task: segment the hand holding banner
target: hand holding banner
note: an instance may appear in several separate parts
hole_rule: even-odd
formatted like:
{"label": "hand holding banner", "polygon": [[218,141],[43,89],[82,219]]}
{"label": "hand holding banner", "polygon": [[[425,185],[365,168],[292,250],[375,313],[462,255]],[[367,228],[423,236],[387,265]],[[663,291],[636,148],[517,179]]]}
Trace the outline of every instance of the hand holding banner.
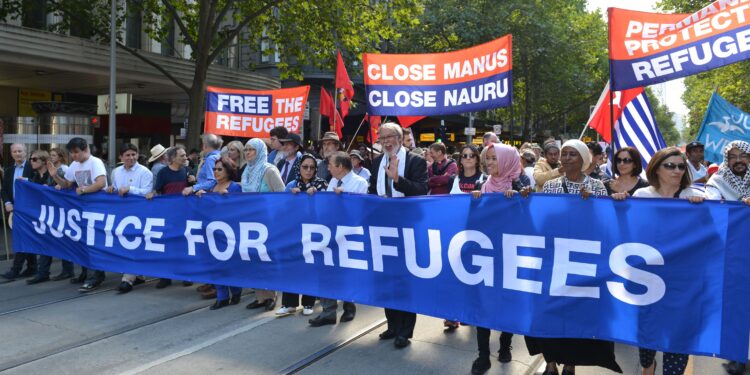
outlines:
{"label": "hand holding banner", "polygon": [[421,116],[455,114],[496,108],[510,105],[512,98],[512,35],[507,35],[490,42],[467,49],[447,53],[402,55],[396,54],[363,54],[368,113],[374,115]]}
{"label": "hand holding banner", "polygon": [[304,111],[309,91],[309,86],[298,87],[274,90],[258,91],[231,89],[212,87],[207,87],[205,121],[204,132],[208,133],[245,138],[258,137],[268,137],[271,129],[283,125],[289,132],[298,133],[303,122]]}

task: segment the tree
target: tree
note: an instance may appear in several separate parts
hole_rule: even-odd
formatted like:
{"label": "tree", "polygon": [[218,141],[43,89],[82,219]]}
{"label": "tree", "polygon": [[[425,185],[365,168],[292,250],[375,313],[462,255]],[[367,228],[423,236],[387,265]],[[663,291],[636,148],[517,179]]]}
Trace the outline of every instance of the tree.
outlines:
{"label": "tree", "polygon": [[[507,34],[513,34],[513,60],[514,116],[524,128],[524,138],[531,139],[542,127],[558,133],[566,129],[568,133],[579,133],[589,114],[589,105],[594,104],[605,84],[608,76],[607,29],[600,12],[586,12],[584,0],[545,1],[541,0],[509,0],[501,3],[491,0],[426,0],[425,10],[417,27],[406,33],[397,46],[398,52],[434,52],[454,50],[480,44]],[[480,116],[510,119],[511,109],[500,109]]]}
{"label": "tree", "polygon": [[[155,68],[186,92],[190,101],[188,147],[198,147],[204,108],[207,72],[209,67],[230,45],[239,41],[260,41],[262,36],[268,37],[274,47],[264,52],[270,55],[279,52],[281,62],[277,64],[283,78],[302,78],[302,65],[329,67],[334,65],[337,48],[359,57],[362,52],[374,50],[384,40],[397,40],[400,36],[396,29],[407,29],[416,24],[416,16],[423,10],[419,0],[393,0],[381,1],[359,0],[318,0],[313,2],[290,0],[124,0],[128,12],[141,12],[144,28],[154,40],[164,40],[175,24],[179,32],[179,40],[192,49],[190,58],[195,64],[193,80],[189,86],[178,80],[146,54],[126,46],[122,41],[122,35],[118,35],[118,46]],[[109,5],[98,0],[47,0],[47,12],[63,15],[63,22],[52,26],[56,31],[65,31],[74,28],[88,30],[92,37],[106,41],[109,37]],[[25,0],[4,0],[0,6],[0,18],[22,16]],[[118,24],[122,24],[126,13],[120,5]]]}

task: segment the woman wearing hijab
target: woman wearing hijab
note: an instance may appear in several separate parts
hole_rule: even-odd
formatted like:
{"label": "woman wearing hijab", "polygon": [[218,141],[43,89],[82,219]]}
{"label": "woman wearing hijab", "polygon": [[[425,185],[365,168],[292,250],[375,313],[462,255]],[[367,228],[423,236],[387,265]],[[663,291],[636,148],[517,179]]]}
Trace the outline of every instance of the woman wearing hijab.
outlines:
{"label": "woman wearing hijab", "polygon": [[[241,177],[241,183],[242,191],[248,193],[276,192],[280,192],[284,190],[284,186],[278,169],[267,161],[267,149],[265,143],[259,138],[250,139],[244,146],[246,165]],[[268,311],[274,310],[276,295],[274,291],[260,290],[257,288],[255,294],[256,300],[247,305],[246,308],[253,309],[264,307]]]}
{"label": "woman wearing hijab", "polygon": [[[693,203],[701,203],[705,199],[699,192],[689,188],[692,184],[691,174],[687,172],[688,162],[683,153],[677,147],[669,147],[655,152],[648,165],[646,173],[650,186],[639,189],[634,193],[632,197],[649,198],[667,198],[686,199]],[[663,357],[664,363],[663,375],[682,375],[688,363],[689,355],[674,353],[664,353]],[[656,369],[655,350],[639,348],[639,355],[643,375],[653,375]],[[628,196],[613,196],[614,199],[623,200]]]}
{"label": "woman wearing hijab", "polygon": [[[520,192],[525,198],[531,190],[528,184],[524,185],[519,179],[521,172],[520,157],[515,148],[499,143],[493,143],[483,151],[484,163],[488,176],[480,189],[472,192],[475,198],[479,198],[482,194],[491,193],[500,193],[509,198]],[[479,355],[477,359],[473,362],[471,372],[476,375],[485,373],[491,367],[489,343],[490,339],[490,330],[482,327],[477,327],[477,340]],[[502,332],[500,338],[500,349],[498,353],[498,358],[501,363],[506,363],[512,361],[511,347],[512,333]]]}
{"label": "woman wearing hijab", "polygon": [[[615,360],[614,349],[614,344],[610,342],[590,339],[538,338],[526,336],[525,339],[529,353],[533,355],[542,353],[547,364],[544,375],[558,375],[557,363],[563,364],[562,375],[575,375],[575,365],[584,366],[600,366],[621,373],[621,369]],[[598,196],[607,196],[607,192],[602,182],[582,173],[589,167],[593,159],[587,146],[579,140],[570,140],[564,143],[560,151],[560,159],[562,176],[548,181],[544,185],[542,191],[544,193],[581,195],[585,199],[591,195]]]}
{"label": "woman wearing hijab", "polygon": [[[289,183],[284,191],[296,194],[302,192],[312,194],[318,191],[325,191],[328,186],[327,182],[323,179],[317,176],[317,160],[311,154],[303,154],[300,160],[300,172],[297,178]],[[276,316],[285,316],[295,313],[300,304],[300,298],[299,294],[294,293],[282,292],[282,307],[276,311]],[[303,295],[301,299],[303,310],[302,314],[306,316],[313,314],[313,307],[315,303],[316,297]]]}

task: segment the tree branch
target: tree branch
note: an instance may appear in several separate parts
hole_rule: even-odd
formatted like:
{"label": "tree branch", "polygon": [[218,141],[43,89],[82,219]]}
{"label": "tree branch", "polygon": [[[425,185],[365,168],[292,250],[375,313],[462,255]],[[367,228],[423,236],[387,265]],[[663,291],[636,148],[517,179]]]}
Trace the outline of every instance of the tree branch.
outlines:
{"label": "tree branch", "polygon": [[127,46],[120,42],[117,42],[117,46],[125,50],[149,65],[150,65],[156,69],[173,82],[177,86],[185,91],[190,96],[190,89],[186,85],[181,82],[165,69],[157,63],[153,61],[136,50]]}
{"label": "tree branch", "polygon": [[167,8],[171,12],[173,19],[177,24],[181,32],[190,46],[194,51],[196,48],[196,43],[190,34],[189,31],[183,22],[176,9],[170,2],[169,0],[162,0],[162,2]]}
{"label": "tree branch", "polygon": [[221,10],[216,19],[214,23],[211,27],[211,33],[208,35],[216,35],[224,17],[225,17],[227,13],[230,9],[234,2],[233,0],[226,0],[226,4],[225,5]]}
{"label": "tree branch", "polygon": [[217,46],[209,56],[208,61],[209,64],[224,50],[235,37],[239,35],[242,30],[252,21],[271,8],[283,2],[283,0],[272,0],[258,10],[249,15],[239,24],[227,34],[225,38],[219,42]]}

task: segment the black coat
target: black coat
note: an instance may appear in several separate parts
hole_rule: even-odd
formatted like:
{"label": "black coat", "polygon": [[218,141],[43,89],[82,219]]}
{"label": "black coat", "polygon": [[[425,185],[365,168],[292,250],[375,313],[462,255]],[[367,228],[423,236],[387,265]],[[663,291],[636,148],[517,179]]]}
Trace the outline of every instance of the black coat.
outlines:
{"label": "black coat", "polygon": [[[3,203],[9,202],[14,203],[13,189],[14,179],[13,181],[15,161],[13,164],[4,168],[4,173],[3,177],[2,190],[0,190],[0,194],[2,197]],[[27,160],[24,167],[22,177],[27,178],[32,178],[33,170],[31,166],[31,162]]]}
{"label": "black coat", "polygon": [[[406,196],[413,196],[426,195],[428,192],[428,180],[427,165],[425,159],[418,155],[407,151],[404,172],[404,176],[400,176],[397,182],[394,183],[394,188]],[[371,174],[369,190],[369,194],[377,194],[377,189],[378,173],[385,173],[380,166],[382,159],[385,154],[383,154],[374,159],[370,170]]]}

